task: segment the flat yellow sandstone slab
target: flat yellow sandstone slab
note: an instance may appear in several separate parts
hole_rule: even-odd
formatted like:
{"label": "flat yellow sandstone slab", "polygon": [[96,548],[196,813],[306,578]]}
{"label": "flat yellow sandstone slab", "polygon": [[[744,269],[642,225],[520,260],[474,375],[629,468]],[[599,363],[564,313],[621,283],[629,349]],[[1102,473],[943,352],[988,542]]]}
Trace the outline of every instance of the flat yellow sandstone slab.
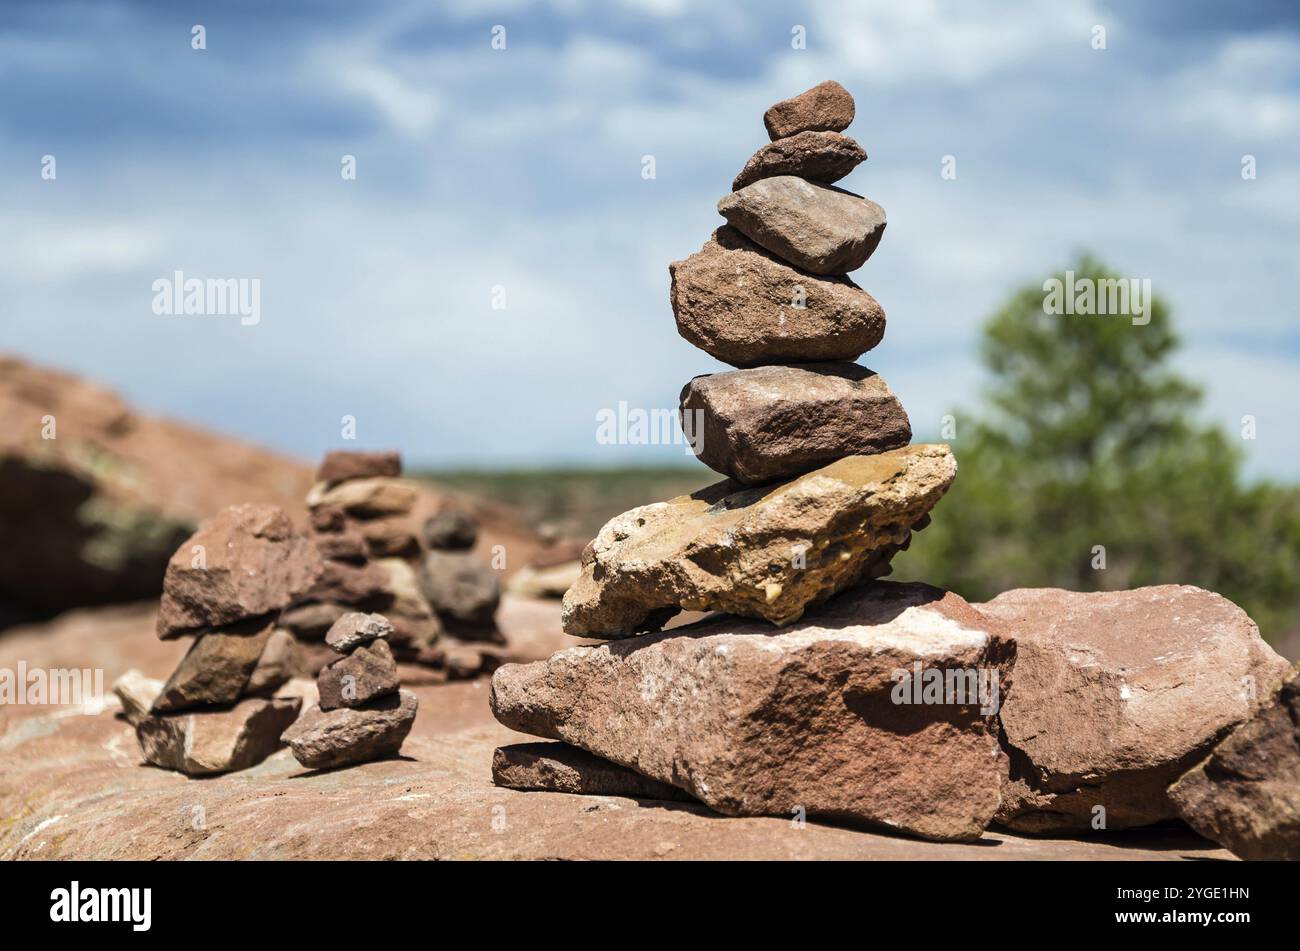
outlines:
{"label": "flat yellow sandstone slab", "polygon": [[679,610],[723,611],[784,625],[800,618],[805,608],[857,583],[887,574],[893,553],[907,546],[912,532],[951,485],[956,473],[956,461],[944,445],[915,445],[875,455],[847,457],[785,483],[751,488],[726,480],[687,496],[635,508],[609,521],[584,553],[582,574],[564,598],[564,628],[569,634],[606,638],[621,637],[655,629]]}

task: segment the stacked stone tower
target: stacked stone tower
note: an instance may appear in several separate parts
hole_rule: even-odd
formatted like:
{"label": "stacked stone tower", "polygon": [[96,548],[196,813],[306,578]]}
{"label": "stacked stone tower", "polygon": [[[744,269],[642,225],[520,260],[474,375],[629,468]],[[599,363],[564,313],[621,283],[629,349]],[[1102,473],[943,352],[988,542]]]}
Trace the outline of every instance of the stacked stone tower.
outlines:
{"label": "stacked stone tower", "polygon": [[726,220],[699,252],[670,266],[672,307],[682,337],[737,369],[694,378],[680,393],[681,423],[701,461],[728,479],[687,497],[637,508],[609,522],[584,552],[582,573],[565,598],[564,625],[570,634],[610,639],[655,630],[681,609],[718,610],[788,625],[812,605],[858,583],[883,576],[955,477],[956,465],[946,446],[912,445],[908,415],[881,376],[852,361],[882,341],[886,315],[877,300],[847,277],[875,252],[886,226],[885,212],[878,204],[832,185],[868,157],[858,143],[842,133],[854,118],[854,100],[839,83],[827,82],[771,107],[763,117],[771,140],[750,158],[717,208]]}

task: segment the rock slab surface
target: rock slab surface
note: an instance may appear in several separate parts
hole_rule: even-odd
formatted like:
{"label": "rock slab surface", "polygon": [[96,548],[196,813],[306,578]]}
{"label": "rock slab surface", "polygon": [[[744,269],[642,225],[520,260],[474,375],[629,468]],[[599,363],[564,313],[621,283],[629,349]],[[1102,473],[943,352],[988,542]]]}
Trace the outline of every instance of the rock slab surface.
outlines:
{"label": "rock slab surface", "polygon": [[418,706],[416,694],[403,689],[361,708],[342,707],[328,712],[314,706],[284,732],[283,738],[300,764],[311,769],[330,769],[393,756],[397,754],[415,719]]}
{"label": "rock slab surface", "polygon": [[328,711],[343,707],[361,707],[379,698],[397,692],[399,685],[397,665],[386,640],[381,639],[354,649],[352,653],[324,667],[317,677],[320,710]]}

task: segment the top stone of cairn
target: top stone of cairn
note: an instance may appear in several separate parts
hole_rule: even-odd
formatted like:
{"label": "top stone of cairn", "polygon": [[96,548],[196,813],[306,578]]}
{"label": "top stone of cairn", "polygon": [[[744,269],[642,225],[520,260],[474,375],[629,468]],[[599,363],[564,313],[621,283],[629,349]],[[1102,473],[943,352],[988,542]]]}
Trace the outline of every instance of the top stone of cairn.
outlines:
{"label": "top stone of cairn", "polygon": [[855,113],[855,105],[852,95],[840,84],[832,80],[827,80],[798,95],[779,102],[769,108],[764,115],[764,122],[771,141],[808,131],[842,131],[852,123]]}

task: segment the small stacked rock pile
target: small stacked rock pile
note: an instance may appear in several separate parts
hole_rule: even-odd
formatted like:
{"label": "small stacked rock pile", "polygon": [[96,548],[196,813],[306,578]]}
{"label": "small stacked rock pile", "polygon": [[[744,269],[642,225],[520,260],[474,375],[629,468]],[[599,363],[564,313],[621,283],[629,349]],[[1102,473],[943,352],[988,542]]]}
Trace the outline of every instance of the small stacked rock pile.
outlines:
{"label": "small stacked rock pile", "polygon": [[322,640],[327,630],[345,614],[356,611],[382,613],[392,622],[391,649],[398,660],[426,665],[446,672],[450,676],[471,676],[496,666],[495,645],[502,640],[493,620],[500,597],[497,575],[470,552],[475,542],[476,526],[470,515],[452,510],[429,517],[423,529],[424,546],[413,515],[419,492],[401,478],[402,466],[399,453],[337,451],[326,454],[307,500],[311,521],[311,537],[323,558],[324,570],[317,584],[285,613],[283,623],[304,646],[310,672],[330,662],[333,656]]}
{"label": "small stacked rock pile", "polygon": [[401,479],[401,459],[397,452],[360,452],[338,451],[327,453],[317,472],[317,482],[307,496],[312,538],[324,561],[324,570],[317,584],[285,615],[284,622],[307,647],[314,668],[329,662],[331,654],[323,645],[324,634],[341,616],[352,611],[381,611],[393,621],[393,649],[403,660],[433,662],[437,659],[436,643],[443,630],[434,612],[419,592],[417,570],[420,546],[410,517],[417,499],[416,488]]}
{"label": "small stacked rock pile", "polygon": [[195,642],[167,681],[154,693],[153,685],[138,678],[125,678],[117,689],[148,763],[195,776],[249,768],[279,748],[280,736],[299,714],[302,698],[277,694],[294,673],[293,638],[277,626],[280,611],[315,583],[323,568],[318,553],[308,540],[296,532],[287,513],[272,505],[243,505],[229,508],[209,519],[173,555],[167,566],[157,625],[160,639],[193,636]]}
{"label": "small stacked rock pile", "polygon": [[323,667],[317,677],[318,704],[306,712],[282,736],[301,765],[314,769],[336,768],[396,755],[413,724],[419,703],[414,693],[400,689],[397,665],[388,641],[394,629],[389,620],[380,614],[353,612],[341,616],[326,633],[325,642],[339,658]]}
{"label": "small stacked rock pile", "polygon": [[841,133],[854,118],[854,99],[840,84],[827,82],[770,108],[763,117],[771,139],[748,162],[717,209],[728,220],[697,253],[670,266],[672,307],[681,336],[737,370],[694,378],[681,392],[681,421],[700,460],[729,479],[689,496],[632,510],[607,524],[583,554],[583,570],[564,599],[564,626],[572,634],[606,639],[655,630],[681,609],[720,610],[788,625],[808,608],[855,584],[888,574],[892,556],[906,546],[955,477],[956,466],[946,445],[910,445],[911,423],[882,377],[852,361],[882,341],[886,315],[875,299],[845,276],[866,262],[879,243],[887,222],[880,205],[831,185],[867,158],[860,145]]}

